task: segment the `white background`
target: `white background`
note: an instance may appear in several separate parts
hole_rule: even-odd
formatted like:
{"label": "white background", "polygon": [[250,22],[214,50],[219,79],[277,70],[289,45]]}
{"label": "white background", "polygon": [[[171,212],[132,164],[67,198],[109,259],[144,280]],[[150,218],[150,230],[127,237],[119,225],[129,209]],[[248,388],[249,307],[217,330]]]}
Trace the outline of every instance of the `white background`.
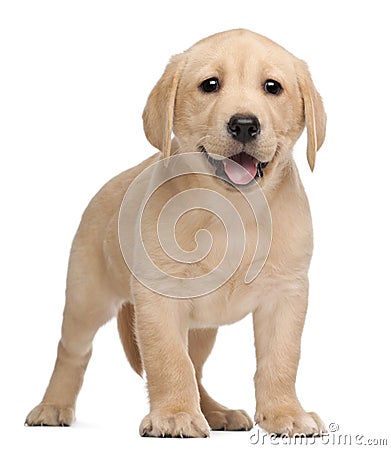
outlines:
{"label": "white background", "polygon": [[[70,429],[23,428],[24,416],[40,401],[51,372],[60,331],[67,261],[71,241],[86,203],[108,179],[153,153],[142,132],[141,114],[147,95],[172,54],[183,51],[200,38],[225,29],[245,27],[272,38],[309,63],[315,83],[323,97],[328,115],[328,134],[312,175],[305,162],[305,139],[298,141],[295,154],[312,207],[315,235],[315,249],[311,273],[310,305],[304,335],[297,390],[305,409],[317,411],[326,423],[339,423],[341,433],[390,438],[390,247],[391,89],[389,5],[384,1],[315,2],[311,1],[149,1],[1,1],[0,6],[1,275],[0,447],[41,449],[90,448],[216,448],[233,443],[237,448],[252,448],[248,433],[213,433],[209,440],[175,440],[143,439],[138,436],[138,424],[149,409],[143,381],[128,368],[113,321],[100,330],[94,344],[94,352],[78,402],[76,425]],[[220,402],[254,413],[253,374],[255,369],[251,317],[221,330],[214,350],[205,368],[205,385]]]}

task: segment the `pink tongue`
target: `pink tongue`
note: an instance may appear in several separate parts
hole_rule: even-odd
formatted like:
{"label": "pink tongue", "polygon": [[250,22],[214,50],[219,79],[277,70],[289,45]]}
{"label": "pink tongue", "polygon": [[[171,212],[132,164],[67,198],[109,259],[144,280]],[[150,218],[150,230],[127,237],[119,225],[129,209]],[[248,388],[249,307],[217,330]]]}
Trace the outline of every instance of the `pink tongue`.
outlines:
{"label": "pink tongue", "polygon": [[223,160],[224,168],[226,174],[231,181],[236,184],[243,185],[247,184],[255,177],[257,170],[257,166],[258,162],[255,158],[243,152],[231,158],[227,158]]}

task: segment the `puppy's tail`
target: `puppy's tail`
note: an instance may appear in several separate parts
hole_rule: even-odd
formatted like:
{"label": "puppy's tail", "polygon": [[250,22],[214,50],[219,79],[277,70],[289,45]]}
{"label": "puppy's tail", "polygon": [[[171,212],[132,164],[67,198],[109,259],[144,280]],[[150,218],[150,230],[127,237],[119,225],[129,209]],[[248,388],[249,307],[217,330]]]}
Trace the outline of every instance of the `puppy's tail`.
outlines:
{"label": "puppy's tail", "polygon": [[117,317],[117,321],[119,334],[126,356],[130,364],[137,374],[143,377],[143,367],[139,349],[136,338],[134,319],[134,306],[130,303],[125,303],[120,310]]}

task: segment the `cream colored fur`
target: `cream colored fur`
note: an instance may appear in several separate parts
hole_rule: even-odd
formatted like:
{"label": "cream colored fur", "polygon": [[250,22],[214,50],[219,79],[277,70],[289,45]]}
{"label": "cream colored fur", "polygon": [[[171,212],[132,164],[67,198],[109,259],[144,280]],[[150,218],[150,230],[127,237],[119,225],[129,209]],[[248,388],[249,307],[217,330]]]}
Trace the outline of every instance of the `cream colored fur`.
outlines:
{"label": "cream colored fur", "polygon": [[[268,39],[246,30],[232,30],[204,39],[182,54],[174,56],[149,97],[143,116],[146,136],[153,145],[162,151],[108,182],[91,202],[85,212],[73,243],[70,257],[62,332],[55,369],[42,402],[26,417],[27,425],[70,425],[74,420],[75,403],[91,353],[93,338],[99,327],[112,318],[117,317],[121,337],[128,359],[138,374],[146,373],[151,410],[140,425],[140,434],[152,436],[208,436],[210,428],[232,430],[251,429],[252,421],[245,411],[227,409],[211,398],[201,384],[202,367],[212,349],[218,326],[236,322],[251,312],[253,317],[257,364],[255,378],[256,406],[255,421],[268,432],[313,434],[325,429],[317,414],[305,412],[295,394],[295,380],[300,354],[300,341],[307,308],[308,290],[307,274],[312,252],[312,226],[308,202],[292,154],[292,148],[306,126],[308,139],[307,156],[310,167],[314,168],[316,152],[324,141],[326,118],[321,99],[314,86],[305,63]],[[268,201],[273,221],[273,239],[269,255],[261,273],[250,285],[243,282],[243,274],[250,261],[246,253],[241,267],[229,281],[212,293],[200,299],[176,300],[153,293],[132,277],[121,253],[118,236],[118,215],[125,192],[134,178],[146,167],[171,154],[198,152],[201,143],[210,153],[230,156],[236,144],[226,131],[227,119],[237,113],[251,113],[259,118],[263,131],[251,149],[260,161],[271,161],[264,171],[264,177],[258,180]],[[202,226],[218,232],[218,224],[201,215],[189,215],[176,230],[178,242],[186,249],[191,249],[195,233]],[[198,182],[189,176],[172,184],[161,197],[161,202]],[[204,94],[197,88],[202,81],[213,76],[219,78],[223,84],[221,91],[215,94]],[[264,80],[277,77],[283,85],[283,95],[270,96],[261,88]],[[214,183],[238,208],[242,208],[238,195],[222,180]],[[243,210],[244,221],[248,226],[248,246],[254,245],[255,236]],[[152,213],[146,218],[146,227],[155,228],[156,216]],[[220,248],[210,254],[210,262],[218,260]],[[171,269],[180,273],[184,270],[174,264]],[[197,270],[202,273],[206,268],[200,265]]]}

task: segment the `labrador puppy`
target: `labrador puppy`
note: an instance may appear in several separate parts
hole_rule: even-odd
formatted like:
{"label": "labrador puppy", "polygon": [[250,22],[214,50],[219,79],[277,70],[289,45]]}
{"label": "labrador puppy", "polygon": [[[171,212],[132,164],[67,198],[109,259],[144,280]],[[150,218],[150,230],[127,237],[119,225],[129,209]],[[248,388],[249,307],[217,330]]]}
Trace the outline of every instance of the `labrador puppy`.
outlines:
{"label": "labrador puppy", "polygon": [[[26,425],[71,425],[75,418],[75,404],[91,354],[94,335],[102,324],[117,316],[119,331],[128,360],[138,374],[146,374],[151,411],[140,423],[141,436],[206,437],[211,430],[249,430],[254,424],[245,411],[228,409],[213,399],[201,384],[202,368],[213,347],[219,326],[237,321],[251,312],[253,318],[257,365],[254,379],[256,399],[255,423],[268,432],[313,435],[326,430],[316,413],[304,411],[296,395],[295,382],[300,354],[300,344],[308,300],[308,269],[312,253],[312,225],[308,203],[291,151],[306,126],[307,133],[307,157],[310,168],[314,168],[316,153],[324,141],[326,118],[321,98],[314,85],[306,64],[272,41],[250,31],[240,29],[220,33],[202,40],[186,51],[172,58],[148,99],[143,116],[146,137],[160,152],[108,182],[93,199],[84,213],[71,250],[62,331],[54,371],[42,402],[28,414]],[[246,278],[254,263],[258,268]],[[169,250],[162,248],[169,241]]]}

